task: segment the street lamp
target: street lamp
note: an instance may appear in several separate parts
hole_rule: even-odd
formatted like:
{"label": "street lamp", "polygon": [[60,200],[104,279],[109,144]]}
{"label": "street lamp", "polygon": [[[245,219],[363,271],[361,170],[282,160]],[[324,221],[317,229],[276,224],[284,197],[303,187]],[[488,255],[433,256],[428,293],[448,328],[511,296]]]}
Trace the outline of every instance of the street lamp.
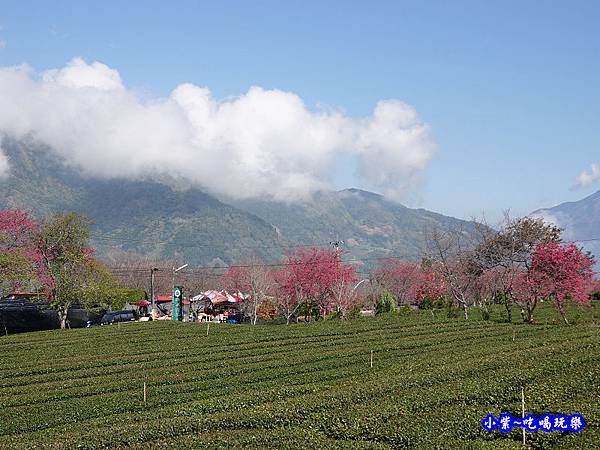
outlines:
{"label": "street lamp", "polygon": [[175,286],[175,273],[187,267],[188,265],[187,263],[176,269],[175,268],[173,265],[172,281],[173,289]]}
{"label": "street lamp", "polygon": [[188,265],[187,263],[185,264],[180,267],[176,269],[173,266],[174,273],[187,267]]}
{"label": "street lamp", "polygon": [[360,281],[359,281],[354,287],[352,291],[353,293],[363,282],[368,281],[370,280],[368,279],[364,279]]}

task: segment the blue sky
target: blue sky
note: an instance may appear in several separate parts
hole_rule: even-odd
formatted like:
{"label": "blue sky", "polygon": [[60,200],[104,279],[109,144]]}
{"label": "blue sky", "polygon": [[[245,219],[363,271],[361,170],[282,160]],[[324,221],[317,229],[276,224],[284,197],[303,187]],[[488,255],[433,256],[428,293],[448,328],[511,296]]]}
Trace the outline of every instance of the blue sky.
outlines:
{"label": "blue sky", "polygon": [[[494,221],[505,208],[518,215],[565,201],[578,199],[600,188],[598,183],[574,190],[575,176],[600,161],[600,2],[445,2],[292,2],[109,2],[54,2],[0,1],[0,67],[26,63],[38,71],[62,67],[74,57],[103,63],[119,71],[124,84],[146,98],[166,97],[177,85],[188,82],[209,88],[217,100],[242,95],[253,85],[297,93],[310,109],[325,105],[343,110],[350,117],[368,116],[380,99],[397,99],[410,104],[429,127],[438,150],[403,203],[465,218],[484,215]],[[340,157],[333,175],[337,187],[372,187],[356,176],[353,156]]]}

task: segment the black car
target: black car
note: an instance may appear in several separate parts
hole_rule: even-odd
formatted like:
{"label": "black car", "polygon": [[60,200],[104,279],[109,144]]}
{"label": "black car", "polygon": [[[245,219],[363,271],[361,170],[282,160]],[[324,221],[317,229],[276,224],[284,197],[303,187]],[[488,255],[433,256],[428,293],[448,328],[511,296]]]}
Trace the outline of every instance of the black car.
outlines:
{"label": "black car", "polygon": [[101,320],[101,325],[111,325],[115,323],[128,322],[135,321],[136,317],[133,310],[123,310],[121,311],[114,311],[105,313]]}

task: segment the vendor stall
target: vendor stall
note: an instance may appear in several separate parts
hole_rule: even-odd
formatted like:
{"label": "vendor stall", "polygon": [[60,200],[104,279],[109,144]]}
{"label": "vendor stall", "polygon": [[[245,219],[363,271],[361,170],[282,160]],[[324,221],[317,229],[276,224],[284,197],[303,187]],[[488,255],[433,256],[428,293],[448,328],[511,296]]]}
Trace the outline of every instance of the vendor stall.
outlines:
{"label": "vendor stall", "polygon": [[220,291],[212,290],[202,292],[196,296],[191,298],[193,315],[195,311],[196,320],[203,321],[231,322],[236,323],[243,321],[243,315],[240,309],[243,301],[248,297],[240,293],[235,294],[222,290]]}

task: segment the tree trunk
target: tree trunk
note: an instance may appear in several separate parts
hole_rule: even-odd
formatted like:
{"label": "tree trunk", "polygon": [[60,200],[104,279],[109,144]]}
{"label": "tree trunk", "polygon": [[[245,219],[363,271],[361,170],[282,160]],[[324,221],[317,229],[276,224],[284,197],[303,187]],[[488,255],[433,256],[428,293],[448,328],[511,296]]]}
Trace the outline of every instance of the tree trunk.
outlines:
{"label": "tree trunk", "polygon": [[67,318],[68,314],[68,310],[69,306],[67,305],[60,305],[57,310],[61,329],[66,329]]}
{"label": "tree trunk", "polygon": [[468,320],[468,311],[466,303],[463,302],[462,307],[463,305],[463,309],[464,315],[465,320]]}
{"label": "tree trunk", "polygon": [[533,322],[533,307],[528,302],[527,307],[527,322],[530,324],[534,323]]}
{"label": "tree trunk", "polygon": [[566,316],[566,312],[565,312],[563,303],[557,299],[556,298],[557,307],[562,318],[566,325],[569,325],[569,323]]}
{"label": "tree trunk", "polygon": [[[526,302],[525,306],[521,305],[521,314],[525,323],[533,324],[534,323],[534,319],[533,314],[537,304],[537,298],[536,298],[531,301]],[[526,309],[526,317],[525,315],[524,306]]]}
{"label": "tree trunk", "polygon": [[485,320],[489,320],[490,318],[490,313],[487,304],[484,302],[481,307],[482,312],[483,310],[482,316],[484,319]]}
{"label": "tree trunk", "polygon": [[508,323],[512,323],[512,302],[507,298],[509,297],[505,297],[505,302],[504,302],[507,314],[507,317]]}

